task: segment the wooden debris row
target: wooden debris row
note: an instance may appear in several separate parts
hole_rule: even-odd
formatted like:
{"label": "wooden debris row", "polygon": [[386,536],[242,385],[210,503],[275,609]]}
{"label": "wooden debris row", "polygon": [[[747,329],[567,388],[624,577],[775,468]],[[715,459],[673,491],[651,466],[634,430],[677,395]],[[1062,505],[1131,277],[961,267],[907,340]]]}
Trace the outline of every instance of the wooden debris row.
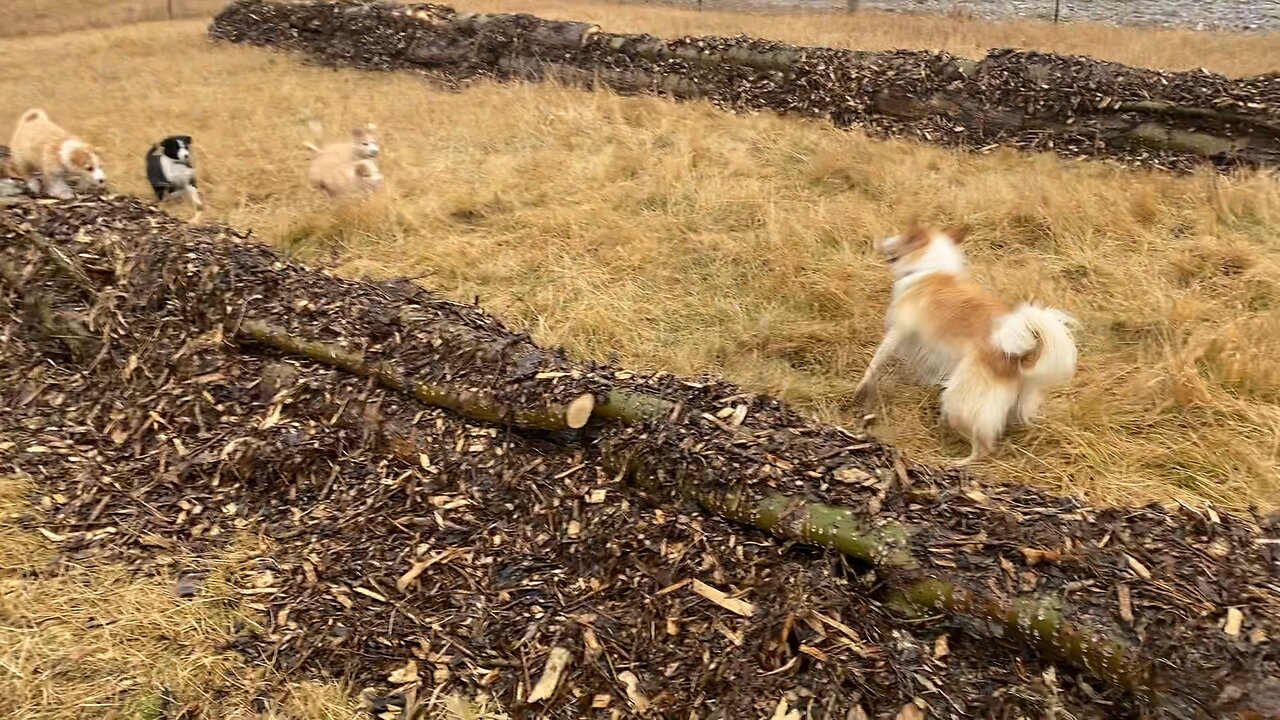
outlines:
{"label": "wooden debris row", "polygon": [[[715,381],[626,373],[539,348],[478,310],[403,283],[357,283],[306,270],[224,228],[184,226],[132,200],[15,204],[0,216],[5,345],[0,354],[8,413],[0,421],[0,460],[40,481],[47,530],[72,558],[121,554],[143,564],[173,544],[209,550],[249,527],[268,534],[280,548],[245,577],[245,596],[269,618],[265,636],[246,639],[243,649],[288,667],[341,674],[366,683],[489,690],[513,707],[534,701],[564,718],[703,706],[738,716],[767,716],[787,693],[819,717],[842,717],[858,708],[882,714],[919,700],[936,717],[1034,711],[1051,697],[1078,717],[1225,717],[1240,707],[1264,712],[1276,681],[1280,562],[1272,534],[1254,521],[1191,508],[1097,508],[1023,488],[966,485],[955,475],[916,465],[865,436],[811,423],[773,400]],[[511,413],[482,423],[424,404],[402,385],[282,344],[240,343],[239,333],[256,322],[397,369],[400,375],[467,388],[513,407],[552,407],[583,395],[648,397],[668,410],[639,422],[517,433]],[[689,513],[689,499],[786,540],[828,546],[814,527],[853,529],[894,552],[853,543],[846,561]],[[33,309],[39,304],[82,323],[73,334]],[[76,332],[95,341],[96,354],[73,353]]]}
{"label": "wooden debris row", "polygon": [[1135,164],[1183,169],[1204,165],[1274,167],[1280,165],[1280,74],[1232,79],[1204,71],[1162,72],[1072,56],[995,48],[979,62],[929,50],[876,52],[796,46],[751,37],[689,37],[672,40],[606,32],[592,24],[518,15],[460,13],[443,5],[327,0],[288,3],[269,0],[238,0],[217,16],[209,28],[210,37],[303,52],[326,63],[372,69],[404,69],[431,72],[454,83],[476,77],[537,81],[549,77],[589,87],[707,100],[736,111],[770,110],[825,118],[841,126],[858,126],[877,136],[903,136],[948,146],[985,151],[1001,145],[1074,157],[1113,158]]}

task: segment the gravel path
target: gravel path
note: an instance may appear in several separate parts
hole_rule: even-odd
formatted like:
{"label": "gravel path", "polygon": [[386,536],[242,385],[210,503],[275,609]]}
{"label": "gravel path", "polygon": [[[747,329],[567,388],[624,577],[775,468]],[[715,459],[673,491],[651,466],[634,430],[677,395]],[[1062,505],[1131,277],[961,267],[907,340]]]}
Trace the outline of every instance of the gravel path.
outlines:
{"label": "gravel path", "polygon": [[[1063,21],[1091,21],[1122,25],[1146,25],[1186,27],[1196,29],[1218,29],[1264,31],[1280,31],[1280,0],[1061,0],[1060,17]],[[992,20],[1013,18],[1052,19],[1054,14],[1054,0],[861,0],[862,8],[895,11],[933,13],[962,12],[969,15]],[[845,0],[705,0],[706,7],[749,7],[823,9],[845,8]],[[683,0],[683,4],[694,0]]]}

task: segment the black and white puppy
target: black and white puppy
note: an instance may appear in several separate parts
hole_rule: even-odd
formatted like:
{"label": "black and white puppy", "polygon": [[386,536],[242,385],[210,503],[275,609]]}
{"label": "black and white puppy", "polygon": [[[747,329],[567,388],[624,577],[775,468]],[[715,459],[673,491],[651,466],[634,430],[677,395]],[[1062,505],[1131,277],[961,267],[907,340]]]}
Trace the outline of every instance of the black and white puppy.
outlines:
{"label": "black and white puppy", "polygon": [[146,157],[147,176],[158,200],[162,202],[178,196],[185,196],[190,199],[198,213],[202,210],[203,204],[197,189],[197,183],[191,157],[192,138],[187,135],[177,135],[166,138],[151,147]]}

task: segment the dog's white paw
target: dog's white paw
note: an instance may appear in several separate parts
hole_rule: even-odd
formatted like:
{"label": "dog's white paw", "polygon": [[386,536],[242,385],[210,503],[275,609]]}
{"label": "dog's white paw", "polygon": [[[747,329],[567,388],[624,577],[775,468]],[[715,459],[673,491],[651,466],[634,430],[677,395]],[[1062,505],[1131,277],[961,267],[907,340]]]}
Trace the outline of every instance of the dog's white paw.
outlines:
{"label": "dog's white paw", "polygon": [[873,385],[867,384],[859,384],[855,389],[852,400],[853,406],[860,411],[865,412],[871,409],[877,398],[877,390]]}

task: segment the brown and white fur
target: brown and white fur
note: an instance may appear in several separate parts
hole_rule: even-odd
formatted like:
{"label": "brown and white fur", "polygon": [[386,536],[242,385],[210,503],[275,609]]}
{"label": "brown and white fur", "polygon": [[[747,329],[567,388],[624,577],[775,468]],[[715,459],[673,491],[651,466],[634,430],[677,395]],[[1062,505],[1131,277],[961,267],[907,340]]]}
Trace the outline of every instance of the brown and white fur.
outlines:
{"label": "brown and white fur", "polygon": [[886,319],[886,332],[858,386],[854,400],[864,407],[874,397],[877,381],[890,359],[899,358],[914,369],[920,382],[942,384],[941,409],[942,419],[971,443],[971,453],[960,465],[975,462],[993,451],[997,441],[1011,422],[1027,423],[1037,415],[1047,389],[1069,383],[1076,369],[1077,350],[1068,325],[1074,321],[1065,312],[1024,302],[1014,309],[968,278],[965,258],[959,246],[967,234],[965,229],[938,230],[915,225],[906,232],[880,241],[877,246],[888,258],[895,282]]}
{"label": "brown and white fur", "polygon": [[[304,144],[312,155],[307,177],[313,186],[323,191],[332,199],[375,190],[381,185],[383,178],[375,161],[380,152],[375,125],[370,123],[362,128],[355,128],[349,141],[333,143],[321,146],[311,143]],[[322,134],[320,124],[313,121],[310,126],[318,141]]]}
{"label": "brown and white fur", "polygon": [[34,194],[41,193],[42,184],[45,193],[53,197],[64,199],[71,198],[74,194],[68,181],[75,179],[97,186],[105,185],[106,178],[98,152],[82,140],[72,135],[50,120],[46,112],[40,109],[30,109],[21,116],[15,129],[10,144],[12,168]]}

